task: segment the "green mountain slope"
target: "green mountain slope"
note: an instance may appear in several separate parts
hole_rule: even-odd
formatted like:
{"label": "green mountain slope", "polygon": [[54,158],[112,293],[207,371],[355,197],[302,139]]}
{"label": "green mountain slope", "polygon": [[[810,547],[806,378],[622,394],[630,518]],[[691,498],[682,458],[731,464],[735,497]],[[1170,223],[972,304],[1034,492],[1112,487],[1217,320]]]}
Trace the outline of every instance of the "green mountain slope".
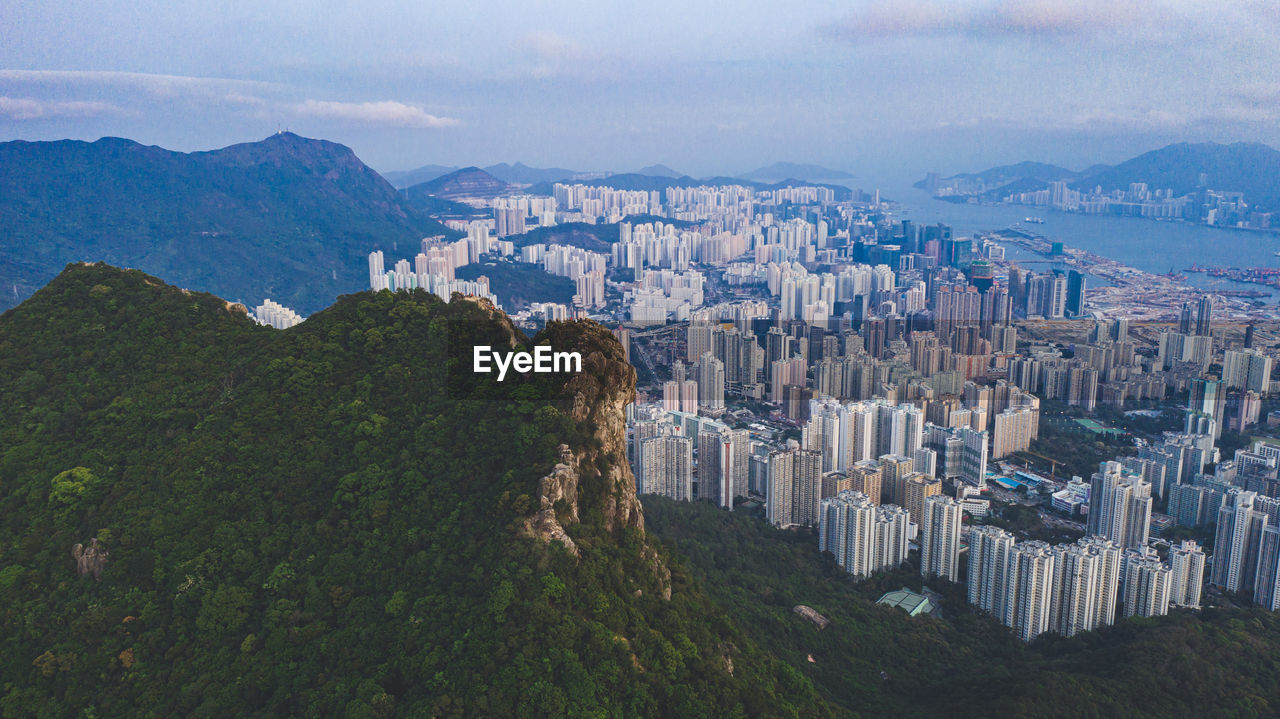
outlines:
{"label": "green mountain slope", "polygon": [[[1259,610],[1206,610],[1199,614],[1182,611],[1160,618],[1119,620],[1115,626],[1066,639],[1048,634],[1026,645],[993,619],[969,609],[962,586],[935,580],[928,585],[942,594],[945,619],[909,617],[900,610],[873,604],[885,592],[906,586],[919,591],[922,583],[914,557],[904,568],[855,584],[829,555],[819,555],[814,535],[781,531],[745,512],[726,513],[704,503],[683,503],[645,495],[644,504],[650,534],[661,539],[689,567],[715,601],[757,641],[807,677],[846,716],[1011,717],[1274,717],[1280,709],[1280,681],[1274,669],[1280,661],[1280,614]],[[791,612],[795,604],[809,605],[832,621],[822,631]]]}
{"label": "green mountain slope", "polygon": [[[218,297],[168,287],[151,276],[100,265],[74,265],[0,321],[0,653],[0,716],[512,716],[823,716],[829,713],[806,678],[760,651],[647,537],[622,448],[623,406],[634,397],[634,374],[609,332],[591,322],[553,324],[530,341],[484,303],[456,298],[449,305],[423,292],[350,295],[289,331],[258,327]],[[584,373],[494,380],[469,372],[470,346],[541,343],[584,353]]]}
{"label": "green mountain slope", "polygon": [[0,307],[9,308],[50,280],[70,261],[104,261],[161,275],[175,284],[255,305],[268,297],[307,314],[327,307],[337,295],[367,287],[365,256],[373,249],[414,246],[424,236],[453,233],[400,199],[392,187],[342,145],[281,132],[260,142],[235,145],[211,152],[180,153],[112,137],[93,142],[9,142],[0,146]]}

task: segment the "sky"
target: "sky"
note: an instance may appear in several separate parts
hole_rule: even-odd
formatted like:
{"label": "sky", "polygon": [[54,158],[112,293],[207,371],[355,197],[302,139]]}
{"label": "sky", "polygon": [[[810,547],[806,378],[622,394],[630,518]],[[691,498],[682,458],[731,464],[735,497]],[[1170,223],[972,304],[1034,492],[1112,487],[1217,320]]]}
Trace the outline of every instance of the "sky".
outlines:
{"label": "sky", "polygon": [[346,144],[376,170],[514,162],[587,171],[627,171],[658,162],[696,176],[742,173],[776,161],[815,163],[853,173],[868,184],[916,179],[928,170],[949,174],[1029,159],[1079,168],[1098,162],[1113,163],[1175,141],[1260,141],[1280,148],[1280,7],[1271,0],[967,0],[670,2],[406,2],[118,0],[0,0],[0,140],[123,137],[187,152],[264,138],[281,128]]}

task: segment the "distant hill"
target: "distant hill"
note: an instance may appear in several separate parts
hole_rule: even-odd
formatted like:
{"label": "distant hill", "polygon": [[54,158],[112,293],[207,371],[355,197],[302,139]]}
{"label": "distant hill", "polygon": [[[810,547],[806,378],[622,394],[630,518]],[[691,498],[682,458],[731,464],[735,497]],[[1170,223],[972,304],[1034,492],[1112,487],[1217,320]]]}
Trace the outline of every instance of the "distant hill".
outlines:
{"label": "distant hill", "polygon": [[539,264],[521,263],[505,261],[470,264],[456,269],[455,276],[460,279],[474,280],[481,276],[488,276],[490,289],[497,297],[499,303],[509,312],[522,309],[532,302],[554,302],[569,305],[576,290],[573,280],[548,273]]}
{"label": "distant hill", "polygon": [[409,206],[438,220],[455,219],[469,219],[492,216],[489,211],[463,203],[437,196],[429,192],[431,183],[423,183],[400,191],[400,195]]}
{"label": "distant hill", "polygon": [[511,184],[528,185],[540,182],[564,180],[580,173],[576,171],[563,168],[533,168],[518,162],[514,164],[501,163],[484,168],[486,172],[503,181]]}
{"label": "distant hill", "polygon": [[740,178],[763,181],[774,181],[791,178],[813,181],[843,179],[854,179],[854,175],[847,172],[832,169],[813,164],[801,164],[786,162],[777,162],[771,165],[742,174]]}
{"label": "distant hill", "polygon": [[661,164],[655,164],[636,170],[634,174],[646,175],[664,177],[677,178],[687,176],[683,173],[680,173],[665,165]]}
{"label": "distant hill", "polygon": [[526,233],[505,238],[513,242],[517,248],[535,244],[558,244],[576,247],[594,252],[607,253],[611,251],[611,246],[619,240],[619,230],[617,224],[566,223],[558,225],[536,228]]}
{"label": "distant hill", "polygon": [[1203,187],[1216,190],[1243,192],[1247,202],[1274,211],[1280,210],[1280,151],[1260,143],[1242,143],[1223,144],[1211,143],[1184,143],[1174,144],[1144,154],[1110,168],[1080,178],[1072,184],[1081,189],[1091,189],[1100,184],[1104,190],[1127,189],[1132,182],[1146,182],[1152,189],[1169,188],[1179,195],[1189,193]]}
{"label": "distant hill", "polygon": [[464,198],[492,199],[509,191],[511,185],[476,167],[466,167],[410,188],[409,192],[430,195],[448,200],[456,200]]}
{"label": "distant hill", "polygon": [[[1037,180],[1046,182],[1077,178],[1081,175],[1066,168],[1050,164],[1031,161],[1024,161],[1019,163],[994,167],[978,173],[962,173],[946,179],[961,179],[980,180],[990,186],[999,186],[1018,180]],[[1092,167],[1098,169],[1110,167],[1105,165],[1096,165]],[[922,180],[917,186],[923,186]]]}
{"label": "distant hill", "polygon": [[119,138],[104,138],[98,141],[12,142],[0,143],[0,309],[14,306],[74,261],[104,261],[162,274],[177,284],[254,305],[269,297],[308,315],[328,305],[338,295],[367,287],[365,256],[374,249],[392,250],[399,242],[412,247],[422,236],[456,234],[407,204],[383,178],[362,163],[347,146],[281,132],[263,140],[206,152],[180,153]]}
{"label": "distant hill", "polygon": [[[577,171],[563,168],[535,168],[517,162],[513,164],[503,163],[491,165],[481,169],[498,179],[509,184],[526,185],[542,182],[552,182],[569,178],[581,173]],[[457,171],[464,168],[430,164],[411,170],[385,172],[381,174],[396,188],[403,189],[427,182]]]}
{"label": "distant hill", "polygon": [[393,171],[381,173],[385,179],[398,189],[403,189],[427,182],[456,171],[461,168],[452,166],[434,165],[426,165],[415,169],[404,171]]}
{"label": "distant hill", "polygon": [[[991,200],[1015,191],[1023,192],[1043,188],[1048,182],[1066,180],[1074,189],[1091,190],[1099,186],[1105,191],[1128,188],[1131,183],[1145,183],[1152,189],[1171,189],[1178,196],[1204,189],[1243,192],[1248,203],[1266,210],[1280,211],[1280,151],[1260,143],[1226,143],[1175,143],[1115,165],[1096,164],[1078,172],[1054,165],[1035,162],[1026,162],[996,167],[977,173],[963,173],[940,180],[949,183],[958,181],[984,185],[981,196]],[[926,180],[920,180],[914,186],[926,189]]]}

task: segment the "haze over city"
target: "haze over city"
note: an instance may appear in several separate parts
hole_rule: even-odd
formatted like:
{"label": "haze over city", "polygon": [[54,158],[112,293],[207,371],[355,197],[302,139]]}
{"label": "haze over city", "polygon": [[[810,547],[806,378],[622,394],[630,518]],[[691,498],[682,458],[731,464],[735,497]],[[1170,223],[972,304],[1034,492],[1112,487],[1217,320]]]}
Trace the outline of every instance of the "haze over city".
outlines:
{"label": "haze over city", "polygon": [[66,2],[7,4],[0,8],[0,135],[5,139],[88,139],[115,134],[179,150],[202,150],[259,138],[281,128],[345,143],[376,170],[521,161],[584,170],[628,171],[659,161],[692,175],[738,173],[779,160],[816,163],[855,173],[864,182],[914,180],[930,169],[949,174],[1027,158],[1079,168],[1099,161],[1112,163],[1173,141],[1280,141],[1280,87],[1270,70],[1280,64],[1280,8],[1267,2],[1056,2],[745,3],[729,14],[716,4],[523,3],[519,4],[277,3],[111,2],[74,8]]}

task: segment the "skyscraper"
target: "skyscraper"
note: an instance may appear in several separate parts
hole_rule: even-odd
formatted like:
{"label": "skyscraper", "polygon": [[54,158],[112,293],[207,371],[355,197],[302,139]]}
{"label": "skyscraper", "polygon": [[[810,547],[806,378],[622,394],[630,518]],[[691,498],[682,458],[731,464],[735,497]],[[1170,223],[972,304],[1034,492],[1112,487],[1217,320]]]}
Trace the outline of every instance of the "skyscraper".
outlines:
{"label": "skyscraper", "polygon": [[955,582],[958,577],[958,561],[962,520],[962,508],[960,503],[952,498],[941,495],[935,495],[925,498],[921,529],[921,573],[926,577],[940,577]]}
{"label": "skyscraper", "polygon": [[1195,330],[1195,334],[1199,336],[1209,336],[1211,333],[1211,326],[1213,306],[1213,300],[1211,295],[1204,295],[1198,300]]}
{"label": "skyscraper", "polygon": [[1125,596],[1124,608],[1125,616],[1161,616],[1168,613],[1170,594],[1170,568],[1155,557],[1139,553],[1135,550],[1128,550],[1126,554],[1124,590]]}
{"label": "skyscraper", "polygon": [[1102,560],[1098,552],[1086,545],[1074,544],[1053,547],[1053,575],[1050,626],[1053,631],[1068,637],[1095,628]]}
{"label": "skyscraper", "polygon": [[1066,300],[1066,316],[1074,318],[1082,317],[1085,313],[1086,277],[1082,272],[1071,268],[1067,273]]}
{"label": "skyscraper", "polygon": [[776,526],[783,528],[797,526],[816,527],[818,523],[819,500],[821,485],[821,456],[818,451],[797,449],[780,450],[770,453],[768,461],[767,495],[766,504],[768,520]]}
{"label": "skyscraper", "polygon": [[822,500],[819,527],[819,543],[821,551],[829,551],[834,555],[837,564],[856,577],[866,577],[873,571],[875,544],[875,507],[866,495],[852,491],[842,491],[837,496]]}
{"label": "skyscraper", "polygon": [[970,532],[968,560],[967,593],[969,603],[1003,620],[1006,601],[1010,590],[1007,573],[1009,569],[1010,556],[1014,546],[1014,536],[1009,532],[994,526],[975,526]]}
{"label": "skyscraper", "polygon": [[688,501],[692,499],[692,440],[688,437],[668,435],[649,438],[640,442],[640,492],[665,496],[677,500]]}
{"label": "skyscraper", "polygon": [[724,363],[709,352],[705,352],[698,360],[697,365],[698,389],[701,408],[713,411],[724,410],[725,374]]}
{"label": "skyscraper", "polygon": [[1053,550],[1047,543],[1040,541],[1027,541],[1015,545],[1010,556],[1008,579],[1010,586],[1004,609],[1004,624],[1012,628],[1017,636],[1024,641],[1029,641],[1040,634],[1050,630],[1054,560]]}
{"label": "skyscraper", "polygon": [[1088,535],[1099,535],[1116,542],[1123,548],[1145,547],[1149,536],[1151,510],[1152,506],[1151,485],[1140,478],[1125,472],[1120,462],[1104,461],[1092,478],[1088,524]]}
{"label": "skyscraper", "polygon": [[1170,604],[1199,610],[1202,591],[1202,586],[1205,564],[1205,554],[1194,540],[1185,540],[1170,550],[1169,556],[1171,564],[1170,591],[1169,596]]}

